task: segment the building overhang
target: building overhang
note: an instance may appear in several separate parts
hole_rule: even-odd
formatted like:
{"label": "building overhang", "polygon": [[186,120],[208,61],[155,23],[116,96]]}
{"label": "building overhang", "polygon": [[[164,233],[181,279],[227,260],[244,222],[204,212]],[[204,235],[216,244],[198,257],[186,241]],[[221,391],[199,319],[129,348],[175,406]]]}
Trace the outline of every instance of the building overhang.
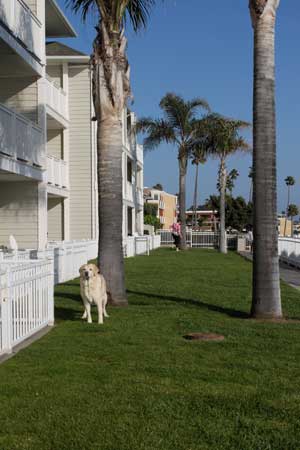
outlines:
{"label": "building overhang", "polygon": [[90,58],[89,56],[47,56],[46,60],[48,65],[60,63],[66,63],[81,64],[85,64],[85,65],[89,64]]}
{"label": "building overhang", "polygon": [[61,9],[56,2],[56,0],[46,0],[46,37],[49,38],[77,37],[77,33]]}

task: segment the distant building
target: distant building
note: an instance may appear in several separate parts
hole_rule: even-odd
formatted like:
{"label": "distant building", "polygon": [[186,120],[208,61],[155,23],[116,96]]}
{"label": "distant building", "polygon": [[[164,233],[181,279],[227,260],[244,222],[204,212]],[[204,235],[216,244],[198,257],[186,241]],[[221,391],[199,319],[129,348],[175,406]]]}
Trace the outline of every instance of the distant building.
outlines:
{"label": "distant building", "polygon": [[292,222],[291,220],[286,218],[283,214],[279,214],[281,215],[278,215],[278,232],[280,236],[292,237]]}
{"label": "distant building", "polygon": [[157,189],[151,188],[144,188],[144,202],[153,205],[157,205],[157,217],[160,221],[161,225],[161,228],[166,230],[170,228],[173,223],[177,221],[176,217],[177,215],[177,196]]}
{"label": "distant building", "polygon": [[194,220],[194,211],[191,209],[187,210],[186,213],[187,225],[199,230],[204,231],[216,231],[218,228],[219,220],[217,216],[217,210],[212,210],[203,205],[198,206],[196,213],[197,224],[196,228],[193,222]]}

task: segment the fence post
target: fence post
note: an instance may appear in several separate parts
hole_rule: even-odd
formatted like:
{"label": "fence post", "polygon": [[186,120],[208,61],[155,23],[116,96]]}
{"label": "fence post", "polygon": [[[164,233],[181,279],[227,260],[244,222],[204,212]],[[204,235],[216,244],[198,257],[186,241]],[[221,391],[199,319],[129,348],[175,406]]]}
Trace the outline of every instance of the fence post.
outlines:
{"label": "fence post", "polygon": [[11,296],[11,291],[10,293],[11,285],[10,274],[9,269],[6,269],[4,273],[0,274],[0,305],[1,309],[2,331],[2,350],[6,353],[12,353],[12,319]]}
{"label": "fence post", "polygon": [[49,266],[51,270],[48,277],[48,326],[53,326],[55,321],[54,316],[54,259],[49,259]]}

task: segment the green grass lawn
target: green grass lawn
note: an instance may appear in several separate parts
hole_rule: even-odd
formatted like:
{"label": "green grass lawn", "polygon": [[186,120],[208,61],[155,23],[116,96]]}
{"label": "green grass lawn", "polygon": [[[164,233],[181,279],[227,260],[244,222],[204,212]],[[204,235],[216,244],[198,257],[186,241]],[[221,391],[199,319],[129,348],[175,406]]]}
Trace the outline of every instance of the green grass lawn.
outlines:
{"label": "green grass lawn", "polygon": [[[45,337],[0,366],[0,450],[7,450],[246,450],[300,450],[300,324],[258,323],[248,318],[251,299],[251,265],[233,253],[223,256],[212,250],[195,250],[184,253],[177,253],[169,249],[160,249],[148,257],[137,257],[126,261],[127,284],[130,307],[123,309],[109,308],[110,317],[103,326],[84,323],[80,320],[82,311],[78,280],[56,287],[56,310],[57,326]],[[283,284],[282,292],[284,313],[291,318],[300,318],[300,293]],[[221,333],[227,338],[222,342],[193,342],[182,339],[183,334],[195,331]]]}

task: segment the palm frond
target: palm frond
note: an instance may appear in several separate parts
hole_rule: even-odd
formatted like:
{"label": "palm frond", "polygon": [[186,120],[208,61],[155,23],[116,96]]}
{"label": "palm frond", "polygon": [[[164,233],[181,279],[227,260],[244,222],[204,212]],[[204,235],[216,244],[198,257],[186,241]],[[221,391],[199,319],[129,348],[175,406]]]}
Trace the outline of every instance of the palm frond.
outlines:
{"label": "palm frond", "polygon": [[176,142],[176,136],[173,129],[169,125],[165,120],[161,119],[141,118],[137,123],[135,128],[138,133],[144,133],[146,136],[143,143],[145,150],[152,150],[158,146],[163,142],[170,143]]}
{"label": "palm frond", "polygon": [[92,10],[97,8],[97,4],[96,4],[95,0],[65,0],[66,2],[66,6],[70,8],[76,13],[81,12],[83,22],[84,21],[85,21],[87,17],[88,14],[92,12]]}

